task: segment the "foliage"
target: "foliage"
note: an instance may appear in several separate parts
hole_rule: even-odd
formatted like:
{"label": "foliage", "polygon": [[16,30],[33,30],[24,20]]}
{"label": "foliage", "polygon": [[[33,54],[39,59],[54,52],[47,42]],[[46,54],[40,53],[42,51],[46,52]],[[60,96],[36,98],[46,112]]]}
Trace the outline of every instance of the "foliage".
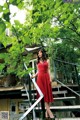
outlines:
{"label": "foliage", "polygon": [[[79,15],[80,9],[80,4],[74,3],[73,4],[69,3],[63,3],[62,1],[58,0],[53,2],[50,1],[52,3],[47,2],[49,1],[44,2],[41,1],[41,2],[37,4],[42,4],[38,7],[38,11],[37,10],[34,11],[37,11],[34,15],[37,13],[37,15],[39,14],[39,15],[39,16],[41,15],[42,21],[37,22],[36,24],[40,24],[43,23],[42,31],[43,35],[42,33],[41,37],[43,41],[44,42],[50,47],[47,47],[51,50],[49,50],[52,56],[52,52],[54,56],[53,56],[55,59],[55,54],[57,58],[58,56],[60,60],[62,55],[62,54],[66,61],[70,59],[70,62],[79,62],[77,61],[80,57],[80,30],[79,32],[80,26],[80,21],[79,17],[80,19],[80,13]],[[57,43],[61,40],[62,41],[61,44],[56,44],[58,45],[54,44]],[[42,9],[43,7],[41,6],[44,6],[42,5],[47,6]],[[74,54],[74,50],[76,49],[75,55]],[[73,56],[73,58],[72,60],[71,56]],[[40,18],[37,16],[37,19]],[[77,59],[76,61],[74,58],[76,58]],[[48,41],[47,43],[47,39],[48,37]],[[39,13],[41,12],[41,14],[40,15]],[[53,46],[53,47],[50,46],[54,45]],[[75,57],[76,54],[77,57]],[[35,3],[37,3],[36,1]],[[46,18],[47,16],[47,20]],[[51,41],[51,45],[50,43]],[[72,54],[71,52],[72,50]]]}
{"label": "foliage", "polygon": [[80,26],[80,18],[80,4],[74,3],[64,3],[63,1],[59,0],[54,0],[48,1],[50,0],[42,1],[42,0],[38,2],[38,0],[34,0],[33,5],[34,6],[33,10],[33,14],[32,14],[34,26],[36,26],[36,29],[40,28],[38,29],[41,30],[39,35],[41,36],[39,41],[44,44],[44,42],[47,46],[46,48],[50,56],[55,59],[59,59],[67,61],[67,62],[76,63],[80,64],[80,30],[79,32]]}
{"label": "foliage", "polygon": [[[22,55],[24,51],[25,46],[28,44],[32,45],[34,43],[38,44],[39,43],[48,43],[47,46],[48,46],[48,50],[51,56],[53,53],[53,58],[59,57],[57,58],[62,59],[64,58],[64,60],[72,62],[77,62],[77,59],[80,63],[80,55],[79,57],[80,51],[80,13],[80,4],[72,3],[74,4],[69,3],[65,3],[61,0],[45,0],[47,1],[41,0],[36,0],[30,1],[26,0],[26,2],[23,1],[25,0],[19,0],[13,1],[15,0],[10,0],[5,2],[3,6],[0,6],[0,12],[2,12],[2,16],[0,19],[0,41],[5,47],[9,44],[13,45],[9,48],[11,49],[7,49],[7,53],[4,54],[5,58],[4,56],[5,61],[4,65],[8,64],[8,72],[14,72],[18,75],[25,73],[25,71],[21,72],[22,71],[23,63],[24,62],[28,63],[29,59]],[[19,23],[19,21],[15,21],[14,25],[11,25],[10,20],[10,11],[9,7],[11,4],[16,6],[20,9],[22,9],[24,7],[26,8],[24,9],[30,13],[26,16],[26,20],[24,24],[24,25]],[[5,29],[9,27],[13,34],[11,35],[13,36],[6,36],[5,33]],[[32,6],[32,9],[28,9],[28,6]],[[59,44],[54,44],[57,43],[61,40],[61,43]],[[48,40],[49,42],[46,41]],[[51,41],[51,45],[50,43]],[[76,48],[76,52],[75,50]]]}
{"label": "foliage", "polygon": [[23,64],[26,63],[27,66],[29,64],[30,56],[31,56],[30,54],[26,56],[24,56],[25,49],[25,45],[28,44],[30,44],[30,42],[26,35],[23,36],[24,32],[25,31],[21,32],[20,28],[22,28],[22,25],[18,22],[16,21],[14,22],[16,22],[15,25],[16,26],[12,26],[12,30],[13,32],[12,36],[6,36],[5,33],[3,37],[2,35],[2,41],[0,41],[4,44],[5,48],[8,44],[11,44],[11,47],[7,48],[7,52],[5,53],[0,54],[0,57],[3,58],[4,58],[5,63],[3,64],[5,68],[5,64],[7,67],[7,72],[8,74],[13,73],[14,73],[18,76],[21,77],[25,74],[29,74],[27,73],[31,71],[31,69],[28,69],[28,71],[24,70]]}
{"label": "foliage", "polygon": [[[75,50],[74,52],[74,47],[73,49],[70,45],[62,43],[57,43],[59,44],[54,44],[50,45],[50,53],[48,54],[51,54],[53,59],[63,60],[64,61],[76,63],[78,58],[78,53],[77,55]],[[75,59],[74,60],[74,58],[75,58]]]}
{"label": "foliage", "polygon": [[[2,10],[1,8],[1,12],[3,12],[2,18],[0,20],[0,34],[1,32],[0,39],[0,43],[2,43],[6,49],[6,52],[0,54],[0,58],[4,59],[5,62],[0,64],[0,71],[2,71],[5,67],[6,65],[7,67],[7,71],[6,71],[7,73],[5,74],[12,74],[12,73],[17,75],[19,77],[25,76],[24,75],[29,73],[32,69],[30,68],[26,71],[24,68],[24,62],[25,62],[27,66],[29,63],[29,59],[30,61],[31,54],[30,54],[26,56],[24,54],[26,45],[28,44],[32,44],[30,40],[29,41],[28,32],[25,31],[28,31],[29,26],[25,24],[24,25],[19,22],[20,21],[15,20],[13,25],[12,26],[10,22],[10,18],[9,15],[11,15],[6,13],[10,12],[9,6],[12,4],[12,5],[16,5],[19,9],[22,9],[24,4],[24,1],[22,0],[18,0],[14,2],[14,0],[10,0],[9,2],[4,3],[3,8],[5,9],[5,13],[3,9]],[[13,32],[9,35],[9,36],[5,34],[5,29],[8,28]],[[6,47],[9,46],[11,47]],[[0,7],[2,8],[2,6]]]}

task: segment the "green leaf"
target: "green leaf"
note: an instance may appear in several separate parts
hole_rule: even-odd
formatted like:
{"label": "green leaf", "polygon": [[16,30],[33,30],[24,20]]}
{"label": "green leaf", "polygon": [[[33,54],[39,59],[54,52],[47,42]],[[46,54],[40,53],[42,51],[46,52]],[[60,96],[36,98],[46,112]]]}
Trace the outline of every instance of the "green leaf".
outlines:
{"label": "green leaf", "polygon": [[17,0],[17,3],[20,3],[21,1],[22,0]]}
{"label": "green leaf", "polygon": [[5,54],[1,53],[0,54],[0,59],[1,59],[5,58]]}
{"label": "green leaf", "polygon": [[68,19],[67,21],[66,19],[64,22],[65,25],[68,25],[69,23]]}
{"label": "green leaf", "polygon": [[6,13],[8,14],[3,14],[3,18],[8,22],[9,22],[9,18],[10,12]]}
{"label": "green leaf", "polygon": [[6,27],[5,23],[0,19],[0,35],[5,31]]}
{"label": "green leaf", "polygon": [[80,32],[80,28],[78,28],[77,31]]}
{"label": "green leaf", "polygon": [[3,7],[1,5],[0,7],[0,12],[2,12],[3,11]]}
{"label": "green leaf", "polygon": [[15,0],[9,0],[10,4],[11,3]]}
{"label": "green leaf", "polygon": [[1,63],[0,66],[0,73],[2,71],[5,66],[6,65]]}
{"label": "green leaf", "polygon": [[24,36],[23,41],[25,45],[28,44],[32,43],[31,42],[30,38],[28,36]]}
{"label": "green leaf", "polygon": [[15,25],[20,27],[20,25],[21,25],[19,20],[14,20]]}
{"label": "green leaf", "polygon": [[54,32],[58,32],[59,31],[59,27],[55,26],[54,28]]}
{"label": "green leaf", "polygon": [[10,28],[11,27],[11,23],[6,21],[5,23],[7,28]]}
{"label": "green leaf", "polygon": [[6,2],[4,5],[4,8],[8,9],[8,4]]}
{"label": "green leaf", "polygon": [[9,9],[6,9],[2,11],[4,12],[2,13],[6,14],[10,12]]}
{"label": "green leaf", "polygon": [[18,8],[21,9],[22,9],[24,4],[25,3],[21,2],[18,4]]}
{"label": "green leaf", "polygon": [[17,3],[17,1],[13,0],[9,0],[12,5],[17,5],[15,6],[19,5]]}

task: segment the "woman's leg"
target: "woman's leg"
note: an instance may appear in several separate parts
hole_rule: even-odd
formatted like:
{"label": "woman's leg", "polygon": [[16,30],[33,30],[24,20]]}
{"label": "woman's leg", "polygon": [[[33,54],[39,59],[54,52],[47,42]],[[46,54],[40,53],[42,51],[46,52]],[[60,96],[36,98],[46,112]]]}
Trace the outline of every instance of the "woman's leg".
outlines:
{"label": "woman's leg", "polygon": [[49,116],[47,110],[46,111],[45,117],[48,118]]}
{"label": "woman's leg", "polygon": [[46,102],[45,103],[46,110],[47,116],[48,114],[50,118],[54,118],[54,116],[51,110],[50,109],[50,104]]}

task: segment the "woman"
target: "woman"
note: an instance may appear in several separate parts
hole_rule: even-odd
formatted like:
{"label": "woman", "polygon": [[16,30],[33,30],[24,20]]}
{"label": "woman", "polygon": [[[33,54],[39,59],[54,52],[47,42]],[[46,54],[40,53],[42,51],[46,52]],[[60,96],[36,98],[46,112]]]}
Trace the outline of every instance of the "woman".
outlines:
{"label": "woman", "polygon": [[[33,78],[37,76],[37,82],[36,80],[37,84],[41,90],[44,95],[44,99],[46,110],[46,118],[48,118],[48,117],[52,119],[54,119],[54,116],[50,109],[50,103],[53,102],[53,98],[51,84],[52,80],[51,82],[50,71],[50,63],[48,58],[47,60],[46,52],[45,54],[44,50],[40,49],[38,52],[37,65],[38,72],[34,75],[31,77]],[[38,96],[39,98],[39,93]]]}

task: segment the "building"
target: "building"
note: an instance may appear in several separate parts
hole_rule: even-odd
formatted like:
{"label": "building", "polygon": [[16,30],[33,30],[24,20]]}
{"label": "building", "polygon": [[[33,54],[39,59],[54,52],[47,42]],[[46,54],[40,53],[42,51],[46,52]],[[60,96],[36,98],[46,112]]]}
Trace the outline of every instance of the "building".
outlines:
{"label": "building", "polygon": [[[22,109],[26,106],[21,102],[26,98],[24,97],[22,97],[21,90],[24,87],[22,82],[23,80],[18,81],[19,83],[19,84],[15,82],[17,81],[15,77],[14,76],[12,77],[9,75],[5,77],[4,78],[4,74],[2,72],[0,75],[0,120],[4,119],[5,120],[11,120],[11,118],[20,113],[24,111],[23,110],[21,112],[21,108]],[[25,52],[22,54],[26,55],[30,52],[33,52],[33,57],[30,61],[30,67],[35,68],[36,64],[36,53],[39,48],[39,46],[37,47],[30,47],[32,48],[27,47],[25,48]],[[1,53],[6,52],[6,50],[2,44],[0,44],[0,51]],[[0,59],[0,64],[5,62],[4,61],[3,59]],[[12,46],[10,45],[6,46],[8,47]],[[33,70],[33,73],[37,71]]]}

